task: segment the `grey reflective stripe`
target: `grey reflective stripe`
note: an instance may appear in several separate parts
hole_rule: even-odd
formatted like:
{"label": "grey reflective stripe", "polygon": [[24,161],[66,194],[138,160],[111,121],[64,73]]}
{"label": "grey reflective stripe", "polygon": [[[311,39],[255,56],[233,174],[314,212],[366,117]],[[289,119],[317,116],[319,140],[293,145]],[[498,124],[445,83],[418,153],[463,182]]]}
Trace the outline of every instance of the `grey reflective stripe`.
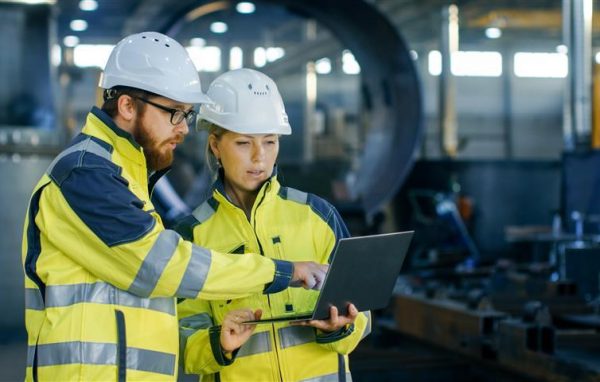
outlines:
{"label": "grey reflective stripe", "polygon": [[307,203],[308,195],[307,193],[291,188],[287,188],[287,192],[286,199],[289,200],[297,202],[302,204],[306,204]]}
{"label": "grey reflective stripe", "polygon": [[29,367],[33,366],[33,364],[35,353],[35,346],[28,346],[27,351],[27,353],[26,366]]}
{"label": "grey reflective stripe", "polygon": [[367,336],[368,335],[369,335],[372,329],[372,323],[371,312],[369,311],[365,311],[367,312],[363,312],[367,317],[367,323],[363,333],[361,337],[361,340]]}
{"label": "grey reflective stripe", "polygon": [[37,310],[44,310],[44,304],[40,289],[34,288],[25,288],[25,305],[26,309]]}
{"label": "grey reflective stripe", "polygon": [[[332,373],[334,374],[330,374],[312,378],[306,379],[299,381],[300,382],[339,382],[338,373]],[[352,382],[352,380],[351,373],[347,372],[345,376],[346,378],[346,382]]]}
{"label": "grey reflective stripe", "polygon": [[278,330],[279,339],[281,344],[281,348],[284,349],[289,347],[296,346],[312,342],[315,342],[316,338],[315,332],[312,327],[292,326],[287,327],[283,327]]}
{"label": "grey reflective stripe", "polygon": [[153,246],[145,258],[137,274],[135,279],[127,291],[139,296],[146,297],[150,296],[169,261],[175,252],[180,239],[180,237],[175,231],[169,230],[163,230],[159,235]]}
{"label": "grey reflective stripe", "polygon": [[194,245],[193,244],[191,256],[183,277],[176,293],[176,297],[189,298],[196,298],[202,288],[207,276],[211,262],[211,252],[204,248]]}
{"label": "grey reflective stripe", "polygon": [[188,338],[197,332],[197,330],[195,329],[184,328],[180,328],[180,345],[184,348],[185,348]]}
{"label": "grey reflective stripe", "polygon": [[188,328],[197,330],[200,329],[207,329],[214,325],[212,318],[208,313],[201,313],[195,315],[186,317],[179,320],[179,325],[181,328],[188,329]]}
{"label": "grey reflective stripe", "polygon": [[[112,343],[74,342],[62,342],[64,343],[43,344],[37,346],[38,358],[38,367],[72,364],[117,365],[117,345]],[[175,369],[175,354],[166,353],[143,349],[127,347],[127,368],[131,369],[151,372],[168,375],[174,375]],[[28,348],[28,367],[33,366],[33,356],[35,349],[34,345]]]}
{"label": "grey reflective stripe", "polygon": [[46,307],[50,308],[59,307],[64,307],[80,303],[92,303],[118,305],[153,310],[163,312],[171,315],[175,315],[175,302],[173,298],[142,298],[117,288],[109,284],[101,282],[90,284],[50,285],[46,287]]}
{"label": "grey reflective stripe", "polygon": [[180,365],[183,361],[183,357],[187,344],[188,339],[197,332],[201,329],[207,329],[211,328],[214,324],[211,316],[207,312],[198,314],[186,317],[179,320],[180,346],[180,352],[181,356],[180,361]]}
{"label": "grey reflective stripe", "polygon": [[198,222],[202,223],[209,219],[215,212],[215,211],[210,205],[207,200],[205,201],[193,211],[192,215],[198,220]]}
{"label": "grey reflective stripe", "polygon": [[176,355],[172,354],[149,350],[136,348],[127,348],[127,368],[162,374],[174,375],[175,371],[175,363]]}
{"label": "grey reflective stripe", "polygon": [[262,353],[271,352],[271,345],[269,332],[259,332],[261,333],[256,333],[251,336],[246,343],[242,346],[237,354],[238,358]]}
{"label": "grey reflective stripe", "polygon": [[92,140],[90,137],[68,148],[60,153],[52,162],[49,166],[47,170],[47,174],[51,174],[56,164],[63,158],[68,155],[79,151],[83,151],[92,153],[110,161],[111,159],[111,154],[108,150]]}

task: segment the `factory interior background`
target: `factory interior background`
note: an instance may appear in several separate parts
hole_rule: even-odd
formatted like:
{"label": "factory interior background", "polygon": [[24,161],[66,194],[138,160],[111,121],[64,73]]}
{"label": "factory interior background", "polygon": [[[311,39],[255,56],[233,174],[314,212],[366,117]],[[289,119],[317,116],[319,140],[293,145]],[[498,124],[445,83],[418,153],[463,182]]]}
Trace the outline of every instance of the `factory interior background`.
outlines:
{"label": "factory interior background", "polygon": [[[24,218],[32,188],[58,153],[79,132],[91,107],[102,101],[97,83],[112,47],[127,34],[153,30],[169,35],[186,47],[200,75],[204,92],[212,80],[227,70],[245,67],[261,70],[275,80],[283,98],[293,134],[281,138],[277,177],[286,185],[320,195],[336,207],[354,236],[411,230],[416,232],[387,308],[373,312],[373,331],[350,356],[353,381],[600,381],[600,1],[588,0],[288,0],[234,1],[176,0],[60,0],[34,1],[0,0],[0,228],[0,381],[24,380],[26,345],[21,247]],[[167,227],[206,198],[212,181],[204,160],[205,131],[193,131],[176,151],[174,166],[153,198]],[[196,380],[180,373],[180,380]]]}

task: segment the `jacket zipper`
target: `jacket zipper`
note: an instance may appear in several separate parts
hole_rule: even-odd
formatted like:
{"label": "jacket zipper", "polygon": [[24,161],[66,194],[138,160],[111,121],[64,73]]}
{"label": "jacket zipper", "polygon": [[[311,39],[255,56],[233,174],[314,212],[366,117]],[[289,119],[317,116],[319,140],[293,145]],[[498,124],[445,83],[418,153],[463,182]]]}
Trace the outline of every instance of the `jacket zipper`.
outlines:
{"label": "jacket zipper", "polygon": [[[264,251],[256,230],[256,214],[258,209],[264,200],[266,196],[267,191],[266,188],[260,200],[256,205],[252,219],[253,223],[251,226],[257,242],[259,249],[261,255],[264,256]],[[280,366],[280,358],[278,348],[278,343],[276,334],[275,324],[270,324],[273,337],[274,345],[274,351],[276,362],[276,369],[278,372],[280,382],[283,381],[283,378]],[[272,310],[270,295],[267,294],[267,298],[269,309]]]}
{"label": "jacket zipper", "polygon": [[[292,301],[292,294],[290,288],[286,288],[285,291],[286,298],[285,305],[285,313],[290,313],[294,311],[294,307]],[[281,237],[279,237],[279,242],[273,244],[276,249],[276,252],[280,260],[285,260],[283,254],[282,246]]]}
{"label": "jacket zipper", "polygon": [[115,314],[117,329],[117,357],[118,379],[119,382],[126,382],[127,357],[127,350],[126,331],[125,320],[123,312],[119,310],[115,310]]}

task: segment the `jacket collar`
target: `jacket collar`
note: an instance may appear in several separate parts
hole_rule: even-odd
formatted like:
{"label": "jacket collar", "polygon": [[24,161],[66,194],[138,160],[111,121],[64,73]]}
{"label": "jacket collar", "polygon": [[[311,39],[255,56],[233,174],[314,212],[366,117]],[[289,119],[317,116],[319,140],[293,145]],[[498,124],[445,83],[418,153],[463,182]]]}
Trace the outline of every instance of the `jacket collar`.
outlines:
{"label": "jacket collar", "polygon": [[[170,171],[170,167],[164,169],[153,173],[149,176],[147,169],[147,162],[142,148],[134,139],[132,135],[119,127],[110,116],[100,109],[94,106],[88,115],[86,123],[82,131],[85,134],[94,136],[112,145],[115,151],[135,164],[136,170],[132,174],[139,174],[140,178],[138,181],[142,184],[148,184],[148,191],[150,195],[156,183],[163,175]],[[122,163],[124,167],[130,164]]]}
{"label": "jacket collar", "polygon": [[[277,165],[275,165],[272,174],[262,185],[257,195],[253,208],[255,210],[257,203],[266,202],[275,196],[277,196],[280,188],[280,185],[277,179]],[[213,190],[213,194],[217,200],[221,199],[227,202],[226,204],[235,208],[239,208],[230,200],[225,191],[224,184],[224,172],[222,168],[219,168],[217,178],[213,184],[212,188]]]}
{"label": "jacket collar", "polygon": [[91,135],[101,139],[111,144],[118,153],[137,164],[142,165],[146,168],[146,160],[141,146],[136,142],[131,134],[118,127],[111,117],[103,111],[94,106],[88,115],[86,123],[82,131],[85,134]]}

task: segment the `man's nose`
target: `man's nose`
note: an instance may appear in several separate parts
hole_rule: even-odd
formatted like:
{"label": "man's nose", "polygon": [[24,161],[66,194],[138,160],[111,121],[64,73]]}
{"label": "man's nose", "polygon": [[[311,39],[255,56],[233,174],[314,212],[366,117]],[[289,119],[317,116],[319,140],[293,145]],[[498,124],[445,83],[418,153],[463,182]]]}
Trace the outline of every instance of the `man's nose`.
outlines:
{"label": "man's nose", "polygon": [[189,132],[189,127],[185,118],[179,124],[175,126],[176,128],[176,130],[181,131],[183,135],[187,135]]}

